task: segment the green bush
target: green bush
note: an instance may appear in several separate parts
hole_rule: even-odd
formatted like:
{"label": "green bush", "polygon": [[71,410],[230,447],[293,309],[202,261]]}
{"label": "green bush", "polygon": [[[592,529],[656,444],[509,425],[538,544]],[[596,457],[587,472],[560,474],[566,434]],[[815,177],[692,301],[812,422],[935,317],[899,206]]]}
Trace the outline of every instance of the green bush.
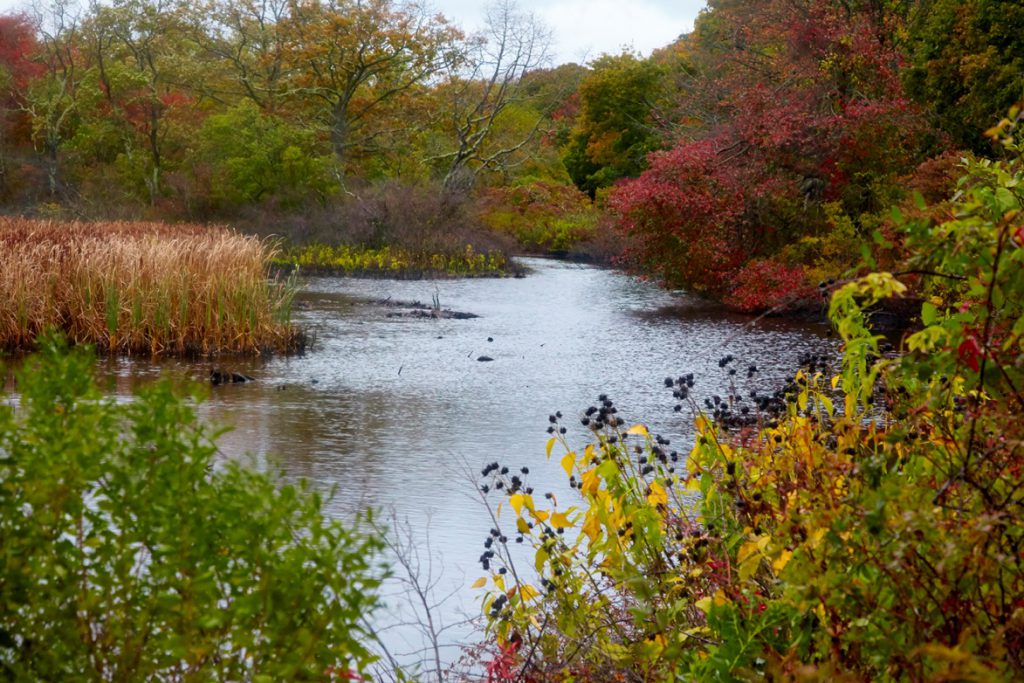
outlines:
{"label": "green bush", "polygon": [[91,376],[93,358],[86,352],[68,350],[61,341],[43,339],[40,354],[26,361],[15,381],[21,397],[0,408],[0,679],[27,681],[221,680],[226,681],[324,680],[362,670],[372,660],[359,619],[377,606],[379,540],[325,518],[321,497],[231,462],[214,461],[217,449],[189,403],[174,397],[167,383],[156,383],[125,404],[102,397]]}

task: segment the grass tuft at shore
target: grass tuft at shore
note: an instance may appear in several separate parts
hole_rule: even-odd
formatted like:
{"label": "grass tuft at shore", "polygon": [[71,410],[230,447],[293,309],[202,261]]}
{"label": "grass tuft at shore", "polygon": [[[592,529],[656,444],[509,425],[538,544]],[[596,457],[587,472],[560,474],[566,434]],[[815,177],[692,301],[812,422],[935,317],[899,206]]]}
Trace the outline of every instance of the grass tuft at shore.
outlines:
{"label": "grass tuft at shore", "polygon": [[294,288],[268,280],[269,266],[276,252],[269,243],[219,227],[132,222],[60,222],[0,217],[0,252],[4,261],[0,273],[0,347],[14,351],[29,350],[42,331],[56,327],[76,344],[94,344],[99,350],[113,353],[202,355],[223,352],[251,353],[295,350],[302,346],[302,336],[290,322],[290,309]]}

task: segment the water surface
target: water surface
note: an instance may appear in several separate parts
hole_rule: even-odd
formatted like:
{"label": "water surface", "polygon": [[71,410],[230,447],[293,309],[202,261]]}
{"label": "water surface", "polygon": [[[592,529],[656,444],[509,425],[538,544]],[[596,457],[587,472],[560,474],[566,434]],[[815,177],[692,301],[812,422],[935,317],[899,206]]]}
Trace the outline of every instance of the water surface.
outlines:
{"label": "water surface", "polygon": [[[482,573],[476,562],[491,523],[475,489],[473,474],[489,461],[530,468],[530,484],[539,492],[555,490],[564,501],[571,498],[560,467],[544,459],[549,413],[564,411],[571,441],[582,443],[586,433],[578,419],[599,393],[609,394],[627,421],[643,421],[684,450],[693,418],[672,412],[675,403],[662,378],[694,372],[698,397],[722,393],[729,380],[717,361],[727,354],[735,355],[743,387],[747,364],[757,364],[759,389],[777,384],[792,373],[799,355],[831,347],[822,325],[728,314],[695,297],[668,292],[615,271],[533,258],[525,262],[534,272],[524,279],[477,279],[433,282],[312,278],[298,297],[297,320],[315,333],[315,347],[304,356],[228,363],[224,367],[256,376],[255,383],[214,387],[200,413],[214,424],[234,426],[219,442],[225,458],[254,454],[258,465],[278,469],[288,478],[306,478],[319,487],[336,489],[332,512],[347,519],[370,506],[407,517],[418,540],[430,535],[430,548],[423,550],[445,574],[440,588],[453,587],[457,595],[442,610],[450,621],[459,610],[478,612],[469,583]],[[118,360],[100,363],[115,393],[127,396],[132,386],[163,374],[204,381],[210,366],[173,361]],[[413,319],[393,316],[399,309],[378,303],[383,300],[431,302],[435,295],[443,307],[481,316],[470,320]],[[447,636],[456,642],[466,631],[454,631]]]}

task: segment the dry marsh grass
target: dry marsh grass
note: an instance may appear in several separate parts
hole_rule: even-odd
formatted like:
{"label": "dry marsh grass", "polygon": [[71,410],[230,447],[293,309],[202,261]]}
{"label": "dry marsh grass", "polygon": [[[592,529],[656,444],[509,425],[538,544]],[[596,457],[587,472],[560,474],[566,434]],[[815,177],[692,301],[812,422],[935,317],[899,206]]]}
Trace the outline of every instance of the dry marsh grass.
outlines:
{"label": "dry marsh grass", "polygon": [[203,355],[224,352],[252,353],[294,350],[301,346],[302,336],[290,322],[290,309],[294,288],[267,279],[275,249],[265,241],[218,227],[132,222],[60,222],[0,217],[0,346],[9,350],[31,350],[39,333],[56,327],[74,343],[88,343],[111,353]]}

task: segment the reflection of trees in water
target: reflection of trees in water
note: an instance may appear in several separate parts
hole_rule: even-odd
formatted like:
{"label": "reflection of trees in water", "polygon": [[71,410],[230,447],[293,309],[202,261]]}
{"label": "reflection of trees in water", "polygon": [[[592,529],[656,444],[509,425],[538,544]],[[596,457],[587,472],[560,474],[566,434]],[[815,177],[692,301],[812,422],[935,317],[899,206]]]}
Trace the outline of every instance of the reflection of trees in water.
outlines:
{"label": "reflection of trees in water", "polygon": [[[436,444],[436,438],[424,439],[424,431],[432,424],[439,424],[453,409],[447,402],[424,398],[411,391],[403,394],[381,391],[333,391],[290,385],[285,390],[261,385],[258,399],[249,394],[215,399],[203,408],[204,418],[216,424],[231,424],[235,428],[218,440],[222,451],[233,458],[250,451],[263,466],[281,469],[288,479],[306,478],[325,490],[335,485],[345,508],[351,511],[402,498],[401,488],[420,485],[424,467],[433,467],[445,455],[433,447],[431,452],[422,452],[424,442]],[[421,467],[407,467],[409,458],[425,464]]]}

